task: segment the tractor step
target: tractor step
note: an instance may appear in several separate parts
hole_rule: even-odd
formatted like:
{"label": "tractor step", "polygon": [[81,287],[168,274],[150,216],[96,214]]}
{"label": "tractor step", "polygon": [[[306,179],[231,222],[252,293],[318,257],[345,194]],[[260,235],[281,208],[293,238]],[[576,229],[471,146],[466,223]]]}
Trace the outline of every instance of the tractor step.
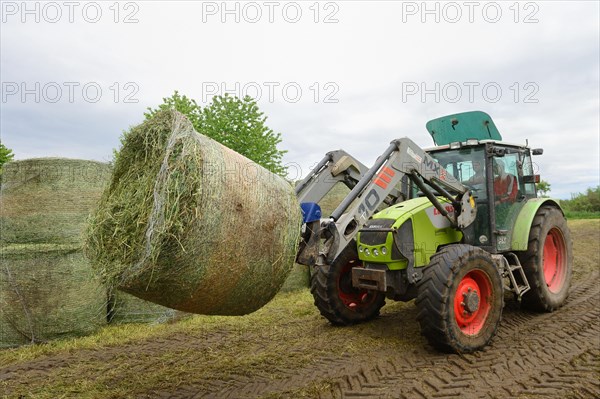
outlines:
{"label": "tractor step", "polygon": [[519,302],[523,294],[530,290],[530,286],[527,279],[522,266],[516,254],[510,252],[503,255],[494,255],[500,261],[503,266],[503,277],[508,277],[510,284],[504,288],[515,293]]}

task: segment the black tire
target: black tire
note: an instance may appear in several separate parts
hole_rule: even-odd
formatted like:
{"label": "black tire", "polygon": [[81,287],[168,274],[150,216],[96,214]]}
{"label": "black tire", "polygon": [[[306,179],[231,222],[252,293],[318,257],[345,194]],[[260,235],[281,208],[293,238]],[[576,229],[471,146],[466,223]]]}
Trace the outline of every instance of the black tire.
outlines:
{"label": "black tire", "polygon": [[527,251],[518,255],[531,288],[523,295],[522,306],[530,310],[551,312],[563,305],[568,296],[572,276],[573,254],[571,237],[567,222],[562,213],[558,208],[550,206],[541,206],[535,216],[530,231]]}
{"label": "black tire", "polygon": [[489,343],[495,334],[501,319],[503,304],[503,289],[502,278],[489,253],[479,248],[462,244],[456,244],[444,247],[432,257],[430,263],[423,272],[423,277],[418,284],[416,304],[418,311],[418,319],[422,333],[433,347],[444,352],[468,353],[481,349]]}
{"label": "black tire", "polygon": [[351,274],[352,267],[360,266],[355,247],[350,244],[330,266],[314,266],[311,277],[311,292],[314,298],[314,302],[320,313],[334,325],[350,325],[370,320],[378,316],[381,308],[385,303],[385,294],[377,291],[360,290],[352,287]]}

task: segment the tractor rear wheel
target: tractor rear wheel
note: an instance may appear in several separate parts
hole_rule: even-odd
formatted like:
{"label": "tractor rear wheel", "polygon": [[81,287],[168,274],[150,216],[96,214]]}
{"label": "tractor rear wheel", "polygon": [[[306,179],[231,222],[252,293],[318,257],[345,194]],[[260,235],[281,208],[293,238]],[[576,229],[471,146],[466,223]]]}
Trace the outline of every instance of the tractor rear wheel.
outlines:
{"label": "tractor rear wheel", "polygon": [[502,278],[489,253],[479,248],[462,244],[456,244],[444,247],[432,257],[430,263],[423,272],[423,277],[418,284],[418,292],[416,302],[418,313],[417,318],[420,324],[422,333],[433,347],[441,351],[463,353],[476,351],[487,345],[495,334],[501,319],[503,304],[503,291]]}
{"label": "tractor rear wheel", "polygon": [[311,276],[311,290],[315,303],[321,314],[334,325],[349,325],[373,319],[378,316],[381,308],[385,303],[385,296],[382,292],[353,288],[352,283],[352,268],[362,265],[356,254],[356,248],[350,244],[330,266],[316,266]]}
{"label": "tractor rear wheel", "polygon": [[535,215],[530,231],[527,251],[521,253],[519,257],[531,289],[523,295],[522,304],[526,308],[537,311],[552,311],[563,305],[568,295],[572,274],[573,253],[570,232],[565,218],[559,208],[548,206],[542,206]]}

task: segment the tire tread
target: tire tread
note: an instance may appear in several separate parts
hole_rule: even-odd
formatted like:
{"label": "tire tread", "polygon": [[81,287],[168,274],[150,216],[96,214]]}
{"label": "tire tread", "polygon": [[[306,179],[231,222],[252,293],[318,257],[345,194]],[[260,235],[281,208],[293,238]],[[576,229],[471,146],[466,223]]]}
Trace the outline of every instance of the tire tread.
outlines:
{"label": "tire tread", "polygon": [[[418,284],[418,293],[415,303],[418,309],[417,317],[422,333],[433,347],[444,352],[471,352],[481,348],[468,346],[452,333],[448,320],[452,317],[449,313],[453,305],[451,299],[453,282],[460,270],[460,265],[465,264],[470,257],[477,256],[488,257],[491,264],[493,264],[488,253],[479,248],[461,244],[455,244],[443,248],[431,257],[430,264],[425,268],[422,279]],[[493,327],[492,337],[494,335],[500,321],[503,302],[502,296],[500,292],[500,317]],[[499,289],[502,290],[501,282]]]}
{"label": "tire tread", "polygon": [[357,257],[353,249],[349,247],[329,266],[314,266],[313,272],[311,278],[311,286],[310,290],[313,296],[315,305],[319,310],[320,314],[328,320],[332,325],[339,326],[351,325],[370,320],[379,316],[381,307],[385,305],[385,297],[383,293],[376,293],[377,297],[374,303],[364,312],[352,312],[348,310],[339,298],[338,293],[337,280],[334,274],[335,268]]}

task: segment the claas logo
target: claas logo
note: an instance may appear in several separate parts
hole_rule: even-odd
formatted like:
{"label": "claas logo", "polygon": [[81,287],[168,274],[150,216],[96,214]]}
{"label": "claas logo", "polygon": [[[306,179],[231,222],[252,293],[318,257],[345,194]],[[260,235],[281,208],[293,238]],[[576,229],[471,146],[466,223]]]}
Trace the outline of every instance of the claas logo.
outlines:
{"label": "claas logo", "polygon": [[[444,208],[449,214],[454,212],[454,209],[452,205],[448,204],[444,206]],[[433,212],[434,215],[436,216],[441,214],[439,210],[438,209],[434,207]]]}

